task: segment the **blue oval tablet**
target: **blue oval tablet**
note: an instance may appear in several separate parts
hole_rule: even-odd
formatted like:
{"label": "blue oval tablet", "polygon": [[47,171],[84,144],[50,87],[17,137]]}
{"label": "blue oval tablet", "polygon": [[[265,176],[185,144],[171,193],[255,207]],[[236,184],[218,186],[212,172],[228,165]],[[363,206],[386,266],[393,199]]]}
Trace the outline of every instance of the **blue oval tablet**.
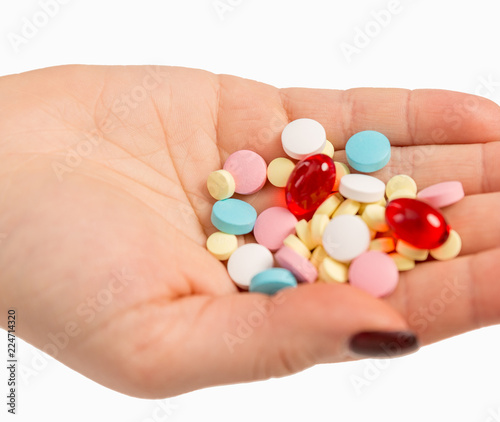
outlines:
{"label": "blue oval tablet", "polygon": [[347,159],[350,166],[359,172],[368,173],[374,172],[381,169],[389,162],[391,155],[391,146],[387,137],[380,132],[368,130],[357,133],[348,140],[345,147]]}
{"label": "blue oval tablet", "polygon": [[249,292],[256,292],[271,295],[284,288],[293,287],[297,287],[297,281],[293,274],[289,270],[282,268],[271,268],[259,273],[252,278],[249,288]]}
{"label": "blue oval tablet", "polygon": [[250,233],[253,229],[257,216],[256,210],[249,204],[243,201],[232,198],[221,200],[216,202],[213,207],[211,217],[211,222],[219,231],[230,234],[239,235]]}

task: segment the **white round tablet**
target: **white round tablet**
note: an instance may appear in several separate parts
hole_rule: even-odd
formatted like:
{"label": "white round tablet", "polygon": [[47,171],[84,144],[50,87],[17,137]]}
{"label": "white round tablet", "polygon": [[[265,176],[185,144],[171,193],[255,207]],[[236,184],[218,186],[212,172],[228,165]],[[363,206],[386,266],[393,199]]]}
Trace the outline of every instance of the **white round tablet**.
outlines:
{"label": "white round tablet", "polygon": [[306,118],[302,118],[290,122],[284,129],[281,136],[283,148],[286,154],[295,159],[300,160],[314,154],[321,153],[325,147],[326,143],[326,131],[320,123],[314,120]]}
{"label": "white round tablet", "polygon": [[326,227],[323,233],[323,246],[328,255],[337,261],[347,263],[368,250],[370,242],[370,232],[368,227],[364,221],[358,216],[348,215],[342,215],[334,217]]}
{"label": "white round tablet", "polygon": [[251,280],[256,274],[273,267],[274,262],[272,253],[265,247],[256,243],[250,243],[239,247],[230,257],[227,264],[227,269],[230,277],[238,287],[245,289],[249,288]]}
{"label": "white round tablet", "polygon": [[376,202],[384,198],[385,190],[385,184],[380,180],[372,176],[361,174],[349,174],[342,177],[340,181],[339,190],[340,194],[345,197],[362,203],[369,203]]}

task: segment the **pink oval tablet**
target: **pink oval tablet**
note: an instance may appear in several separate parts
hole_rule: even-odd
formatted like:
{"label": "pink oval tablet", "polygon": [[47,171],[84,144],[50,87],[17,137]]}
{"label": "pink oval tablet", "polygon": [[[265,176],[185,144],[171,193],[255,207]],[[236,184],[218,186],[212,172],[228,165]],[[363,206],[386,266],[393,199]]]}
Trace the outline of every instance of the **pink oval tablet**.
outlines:
{"label": "pink oval tablet", "polygon": [[275,258],[279,266],[288,270],[296,277],[299,282],[306,283],[314,283],[318,276],[317,270],[310,261],[287,246],[284,246],[275,253]]}
{"label": "pink oval tablet", "polygon": [[271,207],[262,212],[257,218],[254,227],[254,235],[257,242],[272,251],[275,251],[282,247],[284,239],[289,235],[295,233],[295,227],[298,221],[296,217],[286,208],[282,207]]}
{"label": "pink oval tablet", "polygon": [[261,156],[254,152],[249,150],[241,150],[235,152],[228,157],[223,167],[223,169],[231,173],[235,181],[235,192],[241,194],[252,194],[260,190],[265,184],[267,177],[267,166],[265,161]]}
{"label": "pink oval tablet", "polygon": [[462,183],[458,181],[450,181],[436,184],[428,187],[420,191],[417,195],[418,199],[426,202],[436,208],[442,208],[453,204],[463,199],[465,195]]}
{"label": "pink oval tablet", "polygon": [[396,265],[392,258],[380,251],[367,251],[353,260],[349,268],[349,283],[353,286],[361,289],[376,297],[380,297],[388,295],[394,291],[399,281],[399,273]]}

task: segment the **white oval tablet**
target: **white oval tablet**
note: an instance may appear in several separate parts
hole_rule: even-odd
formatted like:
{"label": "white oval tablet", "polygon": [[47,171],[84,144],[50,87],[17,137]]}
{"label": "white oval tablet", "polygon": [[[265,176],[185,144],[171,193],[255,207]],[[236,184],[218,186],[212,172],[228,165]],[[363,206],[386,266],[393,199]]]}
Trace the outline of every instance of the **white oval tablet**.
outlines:
{"label": "white oval tablet", "polygon": [[323,233],[323,246],[328,255],[337,261],[347,263],[363,253],[368,250],[370,242],[370,232],[368,227],[364,221],[359,216],[347,215],[341,215],[337,217],[334,217],[326,227]]}
{"label": "white oval tablet", "polygon": [[340,194],[345,197],[363,203],[369,203],[376,202],[384,198],[385,190],[385,184],[380,180],[372,176],[361,174],[349,174],[342,177],[340,181],[339,190]]}
{"label": "white oval tablet", "polygon": [[290,122],[284,129],[281,136],[283,148],[286,154],[295,159],[300,160],[314,154],[321,153],[325,147],[326,143],[326,131],[320,123],[314,120],[306,118],[302,118]]}
{"label": "white oval tablet", "polygon": [[227,265],[227,269],[230,277],[238,287],[245,289],[249,288],[251,280],[256,274],[273,267],[274,262],[272,253],[265,247],[256,243],[250,243],[239,247],[229,258]]}

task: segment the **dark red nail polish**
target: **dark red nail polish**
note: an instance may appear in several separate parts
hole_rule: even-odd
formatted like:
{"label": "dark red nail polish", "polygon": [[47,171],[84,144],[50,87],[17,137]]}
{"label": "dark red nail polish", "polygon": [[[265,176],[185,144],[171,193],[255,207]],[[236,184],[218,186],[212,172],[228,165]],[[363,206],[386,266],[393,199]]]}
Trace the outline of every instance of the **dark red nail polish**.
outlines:
{"label": "dark red nail polish", "polygon": [[414,352],[419,349],[419,342],[415,334],[411,331],[389,332],[367,331],[356,334],[351,339],[349,345],[350,350],[355,354],[367,357],[380,358],[387,358],[396,357]]}

